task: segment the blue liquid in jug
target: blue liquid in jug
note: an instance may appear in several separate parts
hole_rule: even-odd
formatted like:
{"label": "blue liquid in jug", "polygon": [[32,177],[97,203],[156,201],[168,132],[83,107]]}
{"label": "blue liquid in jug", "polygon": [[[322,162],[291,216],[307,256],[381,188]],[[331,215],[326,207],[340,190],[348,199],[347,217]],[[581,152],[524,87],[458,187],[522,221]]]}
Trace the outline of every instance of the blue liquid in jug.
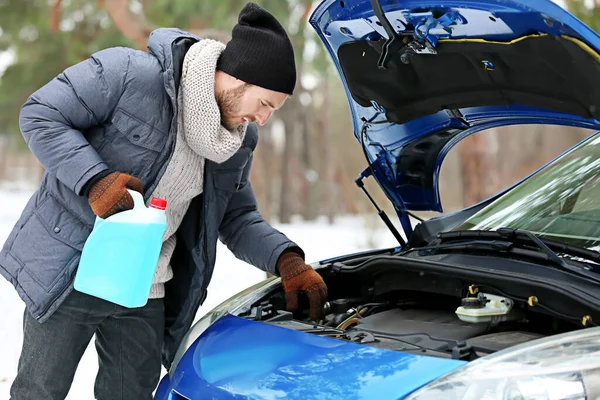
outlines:
{"label": "blue liquid in jug", "polygon": [[162,237],[166,226],[162,224],[152,223],[153,224],[114,222],[99,220],[96,225],[85,246],[75,280],[74,285],[76,290],[129,308],[141,307],[147,303],[148,298],[162,244]]}

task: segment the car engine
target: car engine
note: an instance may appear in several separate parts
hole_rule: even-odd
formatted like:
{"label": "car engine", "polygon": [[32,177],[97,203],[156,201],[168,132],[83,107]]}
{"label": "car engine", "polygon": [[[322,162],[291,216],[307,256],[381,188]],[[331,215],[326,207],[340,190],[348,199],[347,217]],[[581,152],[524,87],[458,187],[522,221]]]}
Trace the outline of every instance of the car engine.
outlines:
{"label": "car engine", "polygon": [[329,288],[329,299],[323,310],[323,319],[313,322],[307,316],[308,299],[301,296],[299,310],[293,313],[286,310],[285,297],[281,288],[260,300],[238,315],[241,317],[321,336],[399,351],[470,361],[506,348],[550,335],[579,329],[576,323],[544,311],[539,306],[532,312],[535,298],[517,298],[482,284],[481,289],[462,285],[450,277],[442,279],[422,273],[410,274],[392,274],[371,269],[363,272],[362,278],[350,274],[343,276],[324,276]]}
{"label": "car engine", "polygon": [[388,349],[456,359],[471,360],[516,345],[545,336],[541,333],[529,330],[525,321],[501,323],[473,323],[460,320],[454,312],[447,310],[425,309],[417,307],[415,302],[402,302],[398,304],[387,302],[360,304],[353,308],[347,299],[339,299],[325,305],[329,312],[324,320],[317,323],[295,319],[293,313],[280,309],[275,309],[273,304],[265,302],[254,308],[246,316],[256,320],[257,312],[261,313],[260,320],[282,327]]}

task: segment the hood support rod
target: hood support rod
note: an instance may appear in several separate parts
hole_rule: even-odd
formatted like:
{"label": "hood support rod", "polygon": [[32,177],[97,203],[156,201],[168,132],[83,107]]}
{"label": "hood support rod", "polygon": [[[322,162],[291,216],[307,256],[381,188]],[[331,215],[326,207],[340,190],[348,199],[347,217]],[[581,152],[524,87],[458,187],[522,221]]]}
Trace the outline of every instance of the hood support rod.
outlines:
{"label": "hood support rod", "polygon": [[355,184],[363,191],[375,208],[379,216],[383,221],[388,228],[399,243],[403,249],[406,248],[406,243],[387,215],[384,210],[380,209],[379,207],[368,191],[366,189],[363,182],[363,176],[362,174],[357,178],[355,180]]}

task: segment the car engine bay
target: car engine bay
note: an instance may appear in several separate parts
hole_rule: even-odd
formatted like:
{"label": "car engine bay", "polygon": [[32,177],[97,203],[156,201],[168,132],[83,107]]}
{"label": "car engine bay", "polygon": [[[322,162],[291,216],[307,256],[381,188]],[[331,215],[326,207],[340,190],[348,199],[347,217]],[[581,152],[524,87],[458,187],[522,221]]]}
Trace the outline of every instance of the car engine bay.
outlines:
{"label": "car engine bay", "polygon": [[265,302],[253,308],[248,317],[282,327],[388,349],[456,359],[471,360],[519,344],[546,336],[528,328],[527,323],[497,323],[492,322],[472,323],[462,321],[446,306],[453,303],[448,302],[436,309],[426,301],[409,300],[387,301],[359,304],[353,299],[342,298],[327,303],[325,308],[329,310],[325,320],[316,324],[306,319],[302,320],[294,319],[293,313],[280,309],[274,309],[273,304]]}
{"label": "car engine bay", "polygon": [[[301,297],[299,310],[293,313],[286,310],[284,293],[280,289],[257,302],[237,316],[312,334],[398,351],[469,361],[523,343],[550,335],[581,329],[582,325],[546,312],[532,311],[538,300],[534,295],[527,298],[512,297],[488,285],[452,287],[460,281],[450,278],[441,286],[439,277],[435,278],[437,287],[444,287],[437,293],[431,289],[421,290],[410,274],[382,274],[380,269],[373,269],[371,278],[366,279],[364,270],[361,279],[347,275],[323,274],[329,289],[329,299],[323,310],[323,320],[311,321],[307,316],[308,300]],[[426,279],[426,274],[420,273],[421,278]]]}

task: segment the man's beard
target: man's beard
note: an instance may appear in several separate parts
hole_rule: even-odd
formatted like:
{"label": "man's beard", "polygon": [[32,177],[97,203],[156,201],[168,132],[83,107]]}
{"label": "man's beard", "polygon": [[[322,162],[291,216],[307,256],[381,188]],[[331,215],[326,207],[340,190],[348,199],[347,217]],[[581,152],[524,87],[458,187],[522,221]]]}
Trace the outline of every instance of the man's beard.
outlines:
{"label": "man's beard", "polygon": [[237,121],[235,116],[239,114],[241,98],[244,93],[250,85],[245,83],[238,87],[216,93],[215,97],[220,110],[222,126],[231,131],[232,131],[244,124],[240,121]]}

